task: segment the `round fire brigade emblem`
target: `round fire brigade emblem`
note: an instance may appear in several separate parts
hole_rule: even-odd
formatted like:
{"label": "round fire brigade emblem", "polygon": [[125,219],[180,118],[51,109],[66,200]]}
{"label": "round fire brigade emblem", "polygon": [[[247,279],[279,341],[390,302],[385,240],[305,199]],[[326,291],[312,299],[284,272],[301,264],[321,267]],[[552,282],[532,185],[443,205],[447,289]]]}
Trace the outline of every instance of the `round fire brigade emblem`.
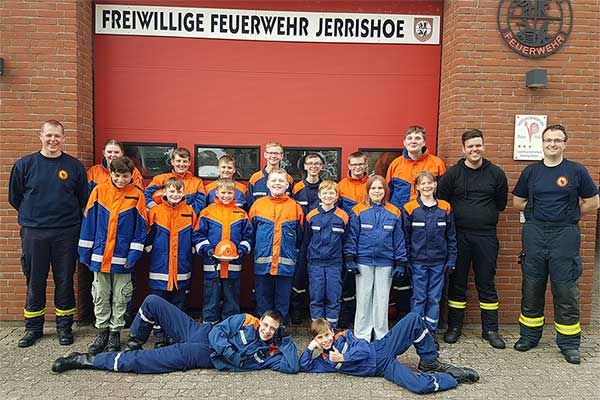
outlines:
{"label": "round fire brigade emblem", "polygon": [[62,180],[64,180],[68,179],[68,172],[65,170],[60,170],[58,173],[58,177]]}
{"label": "round fire brigade emblem", "polygon": [[570,0],[501,0],[498,7],[497,20],[499,32],[506,44],[516,53],[524,57],[533,58],[545,57],[559,50],[565,43],[572,29],[573,15]]}
{"label": "round fire brigade emblem", "polygon": [[566,187],[568,184],[568,180],[565,176],[561,176],[557,178],[556,182],[557,186],[561,187],[562,188]]}

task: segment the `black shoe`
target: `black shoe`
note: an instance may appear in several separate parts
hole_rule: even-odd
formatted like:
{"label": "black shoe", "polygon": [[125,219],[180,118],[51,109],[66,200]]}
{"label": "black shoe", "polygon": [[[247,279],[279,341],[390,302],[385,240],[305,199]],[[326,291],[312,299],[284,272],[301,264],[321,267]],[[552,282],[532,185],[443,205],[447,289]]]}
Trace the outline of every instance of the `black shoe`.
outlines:
{"label": "black shoe", "polygon": [[142,345],[146,342],[142,340],[132,336],[130,336],[127,342],[125,351],[143,350],[141,349],[143,349]]}
{"label": "black shoe", "polygon": [[74,343],[74,338],[73,334],[71,330],[58,330],[57,333],[58,340],[60,345],[64,346],[68,346]]}
{"label": "black shoe", "polygon": [[530,340],[524,337],[520,337],[517,342],[513,346],[515,350],[523,352],[527,351],[537,346],[539,344]]}
{"label": "black shoe", "polygon": [[487,331],[482,334],[482,338],[490,343],[491,346],[497,349],[504,349],[506,346],[505,342],[498,332],[494,331]]}
{"label": "black shoe", "polygon": [[164,347],[171,346],[169,345],[175,344],[175,340],[167,338],[168,339],[162,339],[157,341],[154,346],[154,349],[158,349]]}
{"label": "black shoe", "polygon": [[444,334],[443,338],[446,343],[453,344],[457,342],[461,334],[461,330],[458,328],[449,328]]}
{"label": "black shoe", "polygon": [[120,332],[118,331],[111,331],[109,334],[108,340],[106,348],[108,353],[109,352],[117,352],[121,350],[120,337]]}
{"label": "black shoe", "polygon": [[108,342],[109,330],[105,329],[99,332],[91,346],[89,347],[88,351],[91,355],[95,355],[105,351]]}
{"label": "black shoe", "polygon": [[43,332],[27,331],[25,333],[18,342],[18,347],[19,347],[23,348],[31,346],[39,339],[43,336]]}
{"label": "black shoe", "polygon": [[421,373],[447,373],[451,375],[460,383],[476,383],[479,379],[479,373],[474,369],[466,367],[459,367],[448,363],[442,362],[438,358],[429,361],[421,360],[420,361],[417,368]]}
{"label": "black shoe", "polygon": [[61,357],[55,360],[52,366],[52,371],[58,373],[73,369],[92,369],[95,356],[88,353],[81,353],[75,352],[71,353],[65,357]]}
{"label": "black shoe", "polygon": [[580,364],[581,360],[580,353],[578,349],[569,349],[567,350],[561,350],[561,352],[568,363],[575,364]]}

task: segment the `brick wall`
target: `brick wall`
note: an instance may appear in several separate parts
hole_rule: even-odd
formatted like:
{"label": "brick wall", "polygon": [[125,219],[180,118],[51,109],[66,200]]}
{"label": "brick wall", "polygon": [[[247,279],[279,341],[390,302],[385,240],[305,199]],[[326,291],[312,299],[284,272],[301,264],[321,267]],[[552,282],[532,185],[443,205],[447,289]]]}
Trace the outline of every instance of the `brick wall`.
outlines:
{"label": "brick wall", "polygon": [[[571,136],[567,150],[567,157],[584,163],[598,182],[600,172],[600,125],[600,101],[598,96],[600,77],[599,32],[597,28],[599,9],[598,0],[574,1],[574,29],[565,46],[556,54],[537,60],[523,58],[513,53],[500,38],[496,24],[497,1],[463,1],[445,1],[438,153],[451,165],[460,157],[460,134],[468,127],[481,128],[486,136],[487,157],[506,170],[511,190],[526,163],[512,161],[512,139],[515,114],[547,114],[551,123],[560,122],[568,126]],[[0,251],[3,256],[0,268],[0,320],[21,320],[25,293],[25,283],[19,265],[20,246],[16,213],[7,203],[7,184],[11,166],[16,159],[39,149],[38,131],[42,121],[54,117],[65,123],[67,136],[66,150],[89,165],[92,160],[93,127],[91,1],[0,1],[0,57],[5,58],[5,73],[0,78]],[[520,298],[520,270],[515,262],[520,246],[520,229],[517,212],[510,207],[502,215],[499,231],[501,246],[497,281],[501,299],[501,320],[513,324],[518,317]],[[596,236],[596,217],[586,217],[581,224],[585,272],[581,281],[583,322],[588,322],[591,315],[594,247]],[[547,88],[534,90],[525,88],[524,73],[533,68],[548,69],[549,81]],[[476,296],[471,287],[468,321],[479,319]],[[49,296],[48,316],[53,314]]]}
{"label": "brick wall", "polygon": [[[2,259],[0,270],[0,320],[22,320],[25,295],[25,281],[20,268],[20,242],[16,213],[7,202],[7,188],[11,166],[20,157],[39,150],[41,146],[38,135],[42,122],[48,119],[57,119],[65,124],[67,139],[66,151],[89,165],[92,155],[92,64],[91,1],[66,0],[62,1],[21,1],[0,1],[0,57],[5,58],[4,73],[0,78],[0,211],[0,252]],[[47,317],[53,319],[52,282],[48,287]]]}
{"label": "brick wall", "polygon": [[[499,165],[506,171],[509,181],[509,190],[513,189],[520,172],[528,163],[512,159],[515,114],[537,114],[548,115],[548,123],[563,123],[569,131],[569,141],[566,152],[567,158],[584,163],[597,183],[600,173],[600,68],[598,17],[600,6],[597,0],[573,1],[573,30],[565,45],[557,53],[541,59],[526,59],[511,51],[504,43],[497,29],[496,15],[499,1],[446,1],[444,5],[442,67],[438,153],[449,164],[454,164],[461,155],[460,135],[468,127],[480,128],[485,134],[486,157]],[[513,195],[509,195],[509,208],[502,214],[499,229],[501,246],[497,278],[500,300],[501,322],[513,323],[517,321],[520,308],[521,273],[516,261],[520,246],[520,230],[518,213],[511,205]],[[582,323],[590,323],[592,301],[592,283],[596,236],[596,216],[587,216],[581,223],[584,272],[581,282]],[[546,69],[548,73],[548,86],[541,89],[529,89],[525,87],[525,72],[537,68]],[[471,282],[467,318],[470,322],[479,321],[478,301]],[[551,298],[547,297],[546,316],[552,315]]]}

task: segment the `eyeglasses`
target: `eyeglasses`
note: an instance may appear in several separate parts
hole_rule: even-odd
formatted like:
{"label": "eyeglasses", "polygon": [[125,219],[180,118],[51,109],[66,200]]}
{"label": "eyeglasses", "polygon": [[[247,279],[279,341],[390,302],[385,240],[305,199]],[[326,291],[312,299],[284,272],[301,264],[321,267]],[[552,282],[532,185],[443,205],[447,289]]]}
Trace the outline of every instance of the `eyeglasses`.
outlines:
{"label": "eyeglasses", "polygon": [[324,165],[322,164],[324,163],[316,162],[312,162],[310,163],[306,163],[304,164],[310,167],[316,167]]}
{"label": "eyeglasses", "polygon": [[353,168],[362,167],[366,165],[365,163],[357,163],[355,164],[349,164],[349,167]]}
{"label": "eyeglasses", "polygon": [[264,153],[268,155],[269,156],[279,156],[283,154],[282,152],[266,152]]}
{"label": "eyeglasses", "polygon": [[548,144],[559,144],[564,143],[567,141],[563,139],[545,139],[544,138],[543,143]]}

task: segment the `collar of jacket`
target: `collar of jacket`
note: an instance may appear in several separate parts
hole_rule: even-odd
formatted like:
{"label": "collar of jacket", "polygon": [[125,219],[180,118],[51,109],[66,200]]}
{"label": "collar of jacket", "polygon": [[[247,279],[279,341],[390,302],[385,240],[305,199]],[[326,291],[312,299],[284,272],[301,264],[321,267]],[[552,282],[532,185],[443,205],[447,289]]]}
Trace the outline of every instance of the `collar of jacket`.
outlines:
{"label": "collar of jacket", "polygon": [[185,196],[175,205],[170,205],[168,201],[166,195],[165,195],[161,198],[163,199],[163,203],[170,208],[175,209],[181,208],[182,207],[187,203],[186,200]]}
{"label": "collar of jacket", "polygon": [[135,184],[132,177],[132,179],[128,184],[121,188],[117,187],[112,181],[112,178],[111,181],[111,188],[115,191],[124,191],[129,189],[135,186]]}
{"label": "collar of jacket", "polygon": [[173,176],[179,178],[183,180],[188,179],[193,175],[191,171],[189,170],[188,170],[183,174],[178,174],[173,168],[172,171]]}
{"label": "collar of jacket", "polygon": [[426,158],[429,157],[430,152],[429,154],[427,147],[425,146],[423,146],[421,150],[421,156],[417,159],[416,160],[411,158],[406,148],[403,151],[403,157],[409,161],[416,162],[417,162]]}
{"label": "collar of jacket", "polygon": [[364,173],[363,177],[359,178],[354,178],[352,177],[350,172],[348,172],[348,177],[351,181],[356,182],[364,183],[368,180],[369,176],[367,172]]}
{"label": "collar of jacket", "polygon": [[274,202],[284,202],[288,200],[290,198],[289,195],[285,194],[282,195],[278,197],[270,196],[269,195],[269,199]]}
{"label": "collar of jacket", "polygon": [[235,199],[232,199],[228,204],[224,204],[221,200],[216,197],[215,198],[214,202],[219,205],[223,207],[232,208],[236,207],[236,203]]}

